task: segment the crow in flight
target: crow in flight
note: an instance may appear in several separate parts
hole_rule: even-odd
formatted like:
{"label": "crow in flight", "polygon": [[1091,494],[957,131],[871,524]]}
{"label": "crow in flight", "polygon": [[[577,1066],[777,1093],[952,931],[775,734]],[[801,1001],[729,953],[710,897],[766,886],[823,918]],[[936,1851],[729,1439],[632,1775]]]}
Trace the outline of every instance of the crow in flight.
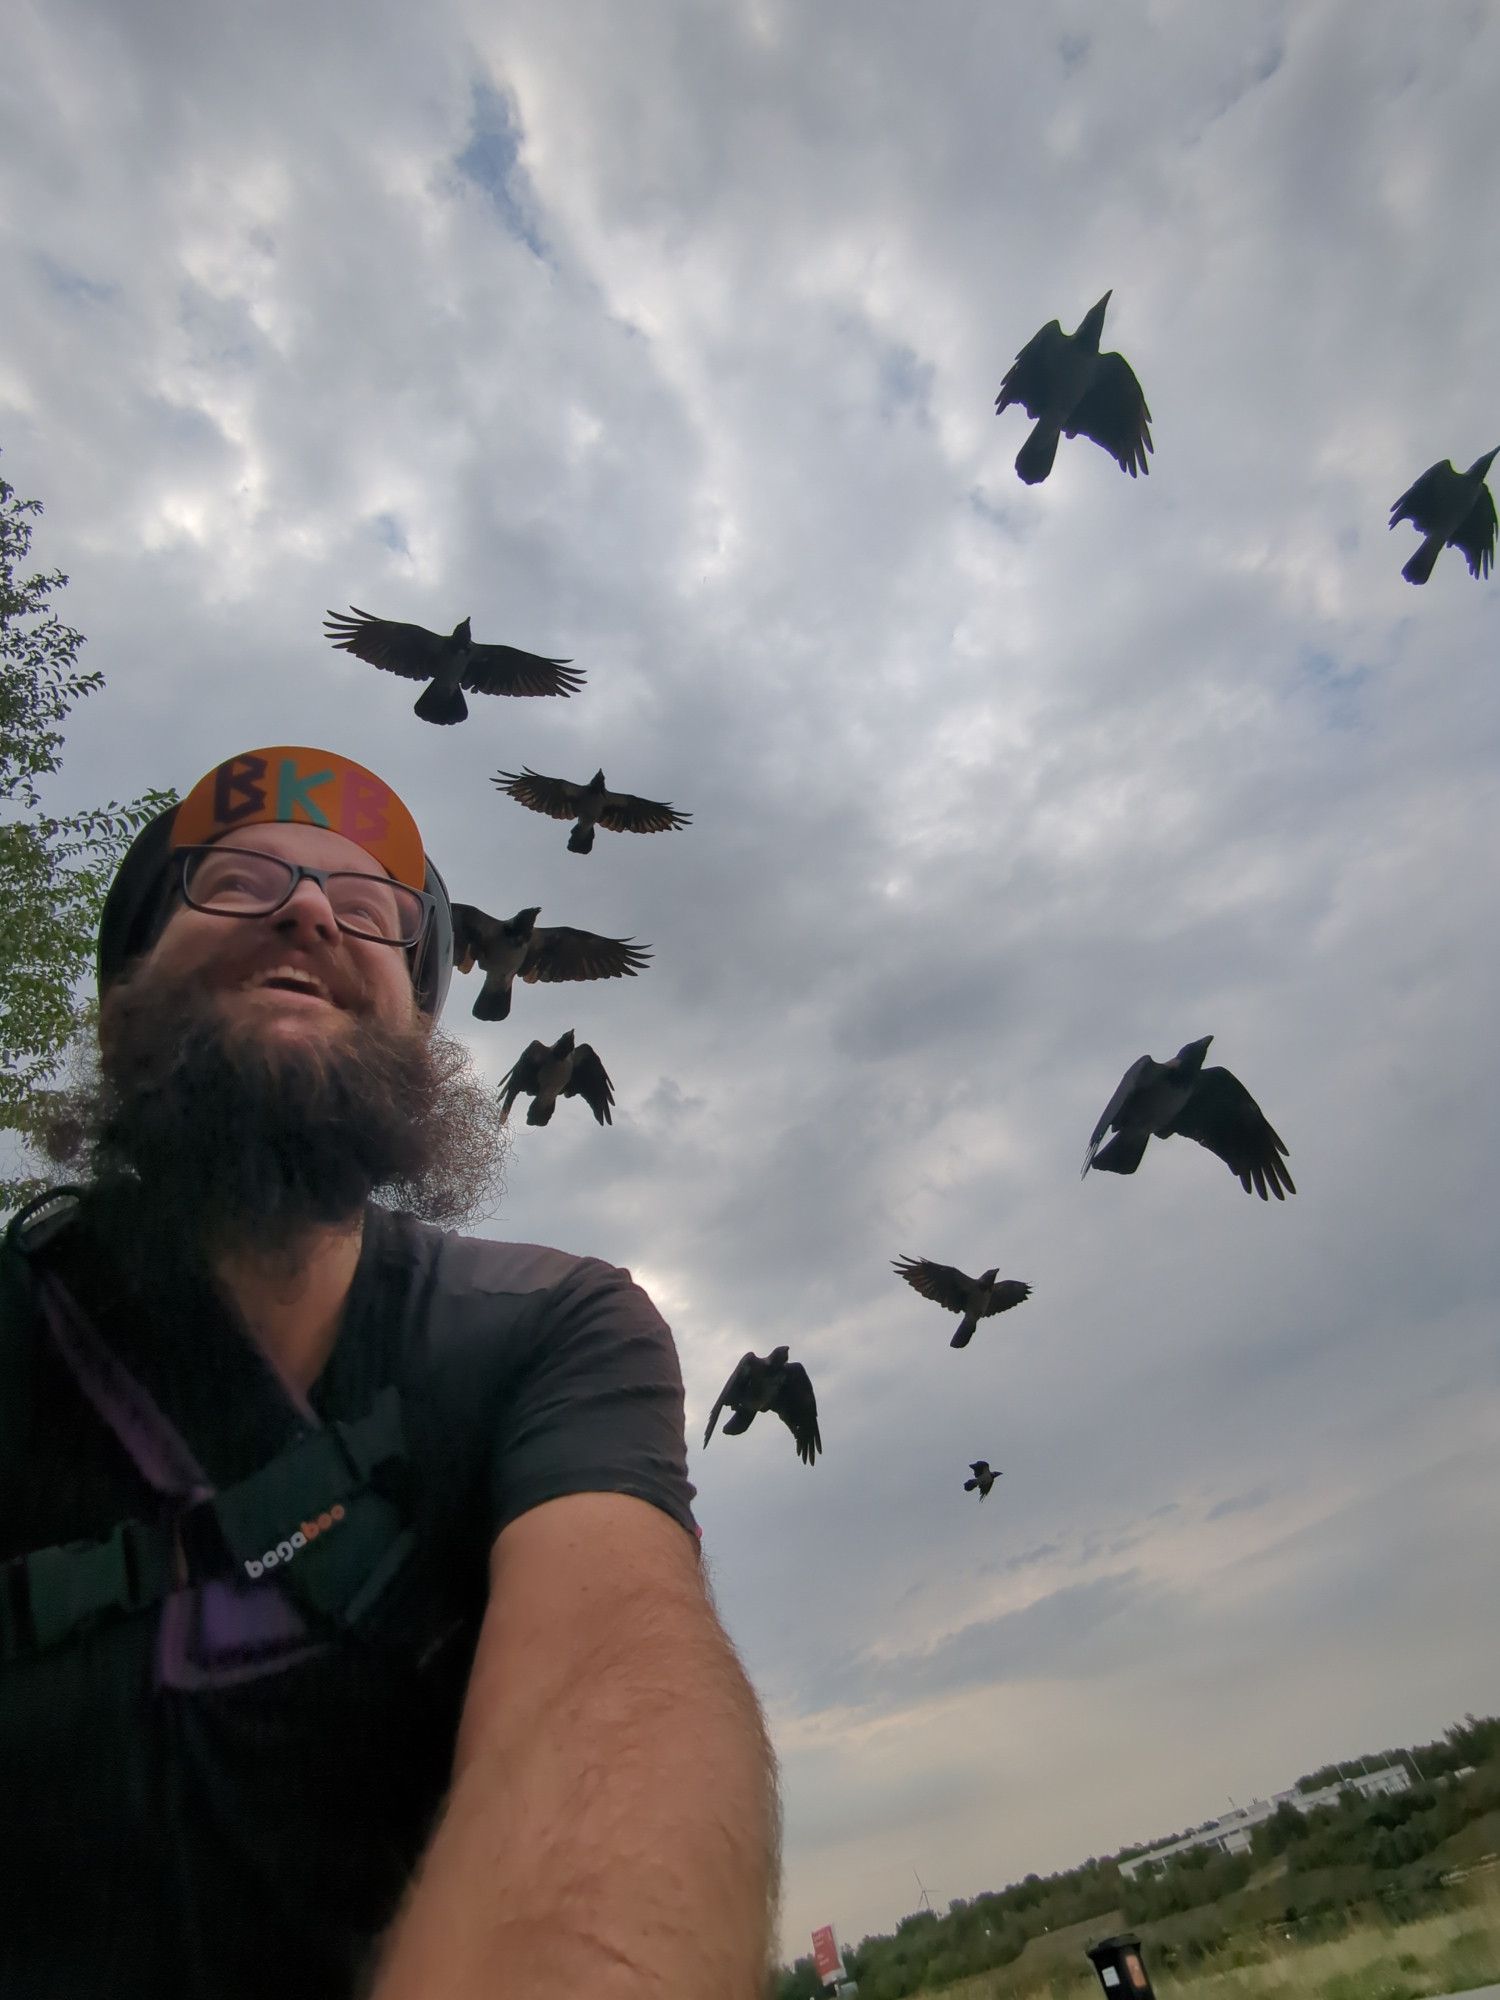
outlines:
{"label": "crow in flight", "polygon": [[799,1459],[811,1466],[822,1447],[814,1391],[804,1366],[790,1361],[788,1347],[780,1344],[763,1359],[750,1352],[741,1357],[715,1403],[705,1432],[704,1445],[710,1441],[722,1410],[727,1406],[735,1413],[723,1424],[726,1435],[746,1432],[757,1413],[771,1411],[781,1417],[793,1434]]}
{"label": "crow in flight", "polygon": [[504,1020],[510,1013],[513,981],[517,976],[529,983],[590,980],[636,975],[649,962],[650,948],[564,926],[537,927],[538,905],[521,910],[509,921],[493,918],[474,906],[457,901],[452,905],[455,969],[465,974],[480,964],[487,977],[471,1012],[480,1020]]}
{"label": "crow in flight", "polygon": [[1500,447],[1483,455],[1461,475],[1447,459],[1432,466],[1401,496],[1392,509],[1390,527],[1409,519],[1424,539],[1403,568],[1402,576],[1414,585],[1426,583],[1443,546],[1457,547],[1464,553],[1471,575],[1481,580],[1492,568],[1497,538],[1497,514],[1494,500],[1484,482]]}
{"label": "crow in flight", "polygon": [[1130,476],[1149,472],[1147,453],[1153,449],[1149,430],[1150,414],[1136,376],[1120,354],[1098,352],[1110,291],[1085,316],[1073,336],[1064,334],[1057,320],[1048,323],[1024,346],[1003,379],[996,403],[996,415],[1018,402],[1037,423],[1014,461],[1019,476],[1028,485],[1042,482],[1051,472],[1060,435],[1085,435],[1104,448]]}
{"label": "crow in flight", "polygon": [[529,1125],[544,1126],[551,1120],[559,1096],[581,1096],[602,1126],[612,1122],[613,1085],[594,1049],[588,1044],[575,1045],[574,1031],[569,1030],[550,1047],[534,1039],[499,1085],[504,1094],[502,1123],[507,1120],[516,1098],[524,1093],[533,1097],[526,1120]]}
{"label": "crow in flight", "polygon": [[[1173,1059],[1161,1064],[1144,1054],[1127,1071],[1093,1131],[1083,1169],[1134,1174],[1151,1137],[1189,1136],[1224,1160],[1247,1192],[1256,1191],[1262,1200],[1297,1192],[1283,1160],[1288,1150],[1239,1079],[1223,1067],[1203,1068],[1212,1035],[1184,1045]],[[1116,1135],[1100,1150],[1106,1131]]]}
{"label": "crow in flight", "polygon": [[349,614],[325,614],[325,634],[336,647],[382,669],[429,684],[413,706],[415,714],[433,724],[457,724],[469,713],[462,691],[507,696],[569,696],[584,684],[584,673],[568,661],[541,656],[505,645],[474,643],[467,616],[446,637],[416,624],[381,619],[354,606]]}
{"label": "crow in flight", "polygon": [[587,854],[593,847],[596,824],[617,832],[650,833],[681,828],[689,823],[692,815],[676,811],[670,804],[607,790],[602,768],[586,786],[538,774],[523,766],[521,774],[498,772],[491,782],[529,809],[559,820],[576,820],[567,843],[570,852]]}
{"label": "crow in flight", "polygon": [[981,1502],[987,1497],[995,1482],[1002,1475],[1000,1471],[992,1471],[986,1460],[971,1462],[970,1469],[975,1476],[964,1482],[964,1492],[978,1490]]}
{"label": "crow in flight", "polygon": [[992,1268],[974,1279],[953,1267],[927,1260],[904,1257],[893,1261],[893,1269],[922,1296],[963,1315],[949,1343],[953,1348],[964,1348],[972,1338],[979,1319],[1011,1309],[1028,1298],[1032,1287],[1022,1281],[998,1279],[998,1268]]}

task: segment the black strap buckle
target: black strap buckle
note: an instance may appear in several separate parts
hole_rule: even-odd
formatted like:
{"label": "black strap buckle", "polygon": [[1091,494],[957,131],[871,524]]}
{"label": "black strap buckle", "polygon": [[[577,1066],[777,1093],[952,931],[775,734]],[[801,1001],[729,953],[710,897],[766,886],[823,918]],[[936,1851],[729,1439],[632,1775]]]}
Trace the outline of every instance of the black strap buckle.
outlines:
{"label": "black strap buckle", "polygon": [[159,1599],[171,1585],[170,1561],[161,1532],[133,1519],[119,1523],[107,1538],[97,1543],[77,1543],[39,1550],[25,1560],[25,1591],[32,1642],[39,1650],[55,1645],[96,1614],[111,1610],[136,1611]]}

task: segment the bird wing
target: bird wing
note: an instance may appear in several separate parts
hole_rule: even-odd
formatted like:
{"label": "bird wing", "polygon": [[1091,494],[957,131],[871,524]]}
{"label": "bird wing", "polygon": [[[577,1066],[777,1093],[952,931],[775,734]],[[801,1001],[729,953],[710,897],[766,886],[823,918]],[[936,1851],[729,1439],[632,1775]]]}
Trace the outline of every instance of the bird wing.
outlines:
{"label": "bird wing", "polygon": [[721,1413],[726,1406],[732,1406],[754,1388],[754,1377],[761,1364],[753,1352],[747,1352],[736,1365],[714,1404],[704,1436],[705,1447],[711,1438]]}
{"label": "bird wing", "polygon": [[1451,538],[1451,544],[1463,550],[1471,574],[1476,578],[1483,578],[1491,570],[1497,541],[1497,515],[1495,503],[1487,487],[1482,483],[1473,505]]}
{"label": "bird wing", "polygon": [[483,958],[501,927],[498,921],[474,906],[455,901],[451,906],[453,926],[455,969],[463,974],[471,971]]}
{"label": "bird wing", "polygon": [[822,1447],[815,1396],[809,1376],[801,1363],[789,1362],[783,1370],[771,1407],[792,1431],[800,1459],[811,1466]]}
{"label": "bird wing", "polygon": [[605,790],[598,817],[599,823],[609,830],[620,832],[649,833],[680,828],[690,823],[691,814],[676,811],[669,803],[654,801],[637,796]]}
{"label": "bird wing", "polygon": [[550,1053],[549,1049],[538,1040],[533,1040],[503,1079],[499,1087],[504,1095],[501,1119],[506,1120],[517,1097],[522,1094],[535,1094],[540,1064]]}
{"label": "bird wing", "polygon": [[928,1260],[903,1256],[900,1260],[893,1261],[893,1269],[922,1296],[952,1311],[965,1312],[969,1309],[973,1291],[973,1280],[956,1268]]}
{"label": "bird wing", "polygon": [[497,773],[491,782],[530,809],[556,819],[576,820],[586,788],[567,780],[537,774],[524,765],[521,774]]}
{"label": "bird wing", "polygon": [[1192,1091],[1169,1130],[1195,1140],[1225,1161],[1248,1193],[1253,1189],[1265,1201],[1271,1192],[1279,1201],[1296,1190],[1282,1158],[1288,1150],[1248,1091],[1231,1072],[1221,1066],[1202,1070]]}
{"label": "bird wing", "polygon": [[472,692],[512,696],[569,696],[584,684],[585,673],[566,660],[542,656],[502,644],[475,645],[470,662],[462,676],[461,686]]}
{"label": "bird wing", "polygon": [[1428,468],[1394,504],[1389,525],[1393,528],[1402,520],[1410,520],[1422,535],[1432,532],[1453,502],[1453,490],[1461,477],[1446,459]]}
{"label": "bird wing", "polygon": [[601,1125],[612,1123],[611,1107],[614,1099],[612,1084],[600,1060],[590,1044],[580,1044],[575,1049],[568,1079],[562,1090],[564,1096],[581,1095]]}
{"label": "bird wing", "polygon": [[447,639],[417,624],[382,619],[353,606],[349,614],[325,613],[325,633],[337,649],[345,650],[365,662],[411,679],[429,680],[438,672],[447,651]]}
{"label": "bird wing", "polygon": [[520,976],[529,983],[591,980],[635,975],[649,963],[650,947],[639,947],[630,939],[613,939],[565,926],[538,927],[520,967]]}
{"label": "bird wing", "polygon": [[1108,451],[1131,477],[1148,472],[1147,455],[1153,448],[1149,430],[1150,414],[1137,378],[1119,353],[1108,353],[1100,356],[1090,386],[1075,406],[1066,425],[1067,436],[1085,435]]}
{"label": "bird wing", "polygon": [[1020,403],[1032,418],[1038,418],[1048,409],[1058,385],[1061,363],[1068,358],[1070,340],[1055,318],[1033,336],[1019,353],[1004,377],[996,403],[997,415],[1011,404]]}
{"label": "bird wing", "polygon": [[1086,1172],[1102,1139],[1126,1104],[1152,1060],[1149,1054],[1139,1058],[1127,1070],[1092,1132],[1084,1171]]}
{"label": "bird wing", "polygon": [[1023,1281],[1001,1280],[994,1286],[990,1302],[982,1316],[990,1316],[1014,1308],[1030,1296],[1031,1286]]}

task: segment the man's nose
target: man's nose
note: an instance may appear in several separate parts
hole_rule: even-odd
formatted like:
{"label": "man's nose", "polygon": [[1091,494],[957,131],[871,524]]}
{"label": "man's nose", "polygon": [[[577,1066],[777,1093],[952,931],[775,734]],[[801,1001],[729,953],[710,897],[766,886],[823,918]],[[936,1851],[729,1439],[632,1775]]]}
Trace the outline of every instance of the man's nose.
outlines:
{"label": "man's nose", "polygon": [[303,877],[297,883],[290,897],[273,915],[272,922],[279,932],[291,938],[331,942],[339,936],[337,920],[322,886],[308,877]]}

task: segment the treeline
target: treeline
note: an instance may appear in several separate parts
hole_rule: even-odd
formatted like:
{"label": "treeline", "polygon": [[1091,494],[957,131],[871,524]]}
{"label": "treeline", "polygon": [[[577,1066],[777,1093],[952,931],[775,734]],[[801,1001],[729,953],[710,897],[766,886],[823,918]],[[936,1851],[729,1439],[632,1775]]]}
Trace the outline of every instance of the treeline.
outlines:
{"label": "treeline", "polygon": [[[844,1956],[863,2000],[897,2000],[1013,1963],[1033,1937],[1122,1912],[1129,1925],[1147,1924],[1234,1898],[1266,1863],[1283,1857],[1288,1875],[1276,1894],[1288,1922],[1329,1903],[1328,1882],[1341,1882],[1340,1901],[1355,1901],[1389,1889],[1390,1872],[1421,1861],[1471,1820],[1500,1808],[1500,1719],[1469,1716],[1435,1743],[1378,1752],[1380,1764],[1403,1763],[1426,1779],[1408,1791],[1368,1800],[1350,1786],[1337,1804],[1303,1812],[1287,1801],[1253,1831],[1250,1853],[1230,1856],[1208,1846],[1141,1870],[1133,1881],[1122,1880],[1119,1863],[1142,1852],[1138,1846],[1044,1879],[1034,1874],[1004,1889],[953,1903],[942,1917],[926,1909],[903,1918],[894,1933],[867,1936]],[[817,2000],[825,1991],[808,1956],[774,1976],[772,2000]],[[1297,1787],[1308,1792],[1339,1778],[1315,1773]],[[1470,1765],[1474,1774],[1456,1783],[1455,1774]]]}
{"label": "treeline", "polygon": [[[853,1948],[845,1946],[845,1961],[859,1988],[860,2000],[905,2000],[905,1996],[1007,1965],[1018,1957],[1030,1938],[1118,1910],[1122,1883],[1114,1859],[1091,1859],[1080,1867],[1045,1878],[1033,1874],[1006,1889],[951,1903],[945,1916],[924,1910],[903,1918],[892,1935],[869,1935]],[[772,1988],[776,2000],[812,2000],[824,1993],[810,1956],[781,1971]]]}
{"label": "treeline", "polygon": [[1294,1789],[1306,1793],[1348,1784],[1357,1773],[1404,1761],[1419,1780],[1434,1780],[1469,1765],[1477,1766],[1500,1755],[1500,1718],[1477,1718],[1471,1714],[1434,1742],[1403,1748],[1377,1750],[1325,1766],[1296,1780]]}

